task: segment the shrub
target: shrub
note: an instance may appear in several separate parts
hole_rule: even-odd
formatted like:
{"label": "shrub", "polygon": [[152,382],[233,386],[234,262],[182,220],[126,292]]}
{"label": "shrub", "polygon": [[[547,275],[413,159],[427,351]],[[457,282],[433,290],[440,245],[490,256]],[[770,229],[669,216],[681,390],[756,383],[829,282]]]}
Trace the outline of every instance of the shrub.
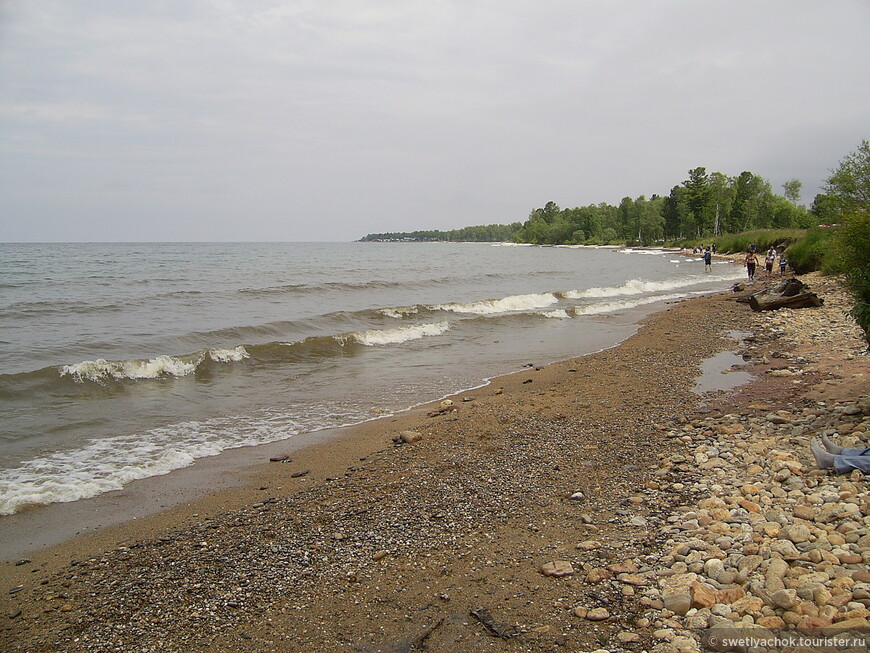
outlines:
{"label": "shrub", "polygon": [[839,230],[839,254],[841,267],[846,276],[846,282],[852,293],[854,301],[853,313],[857,322],[865,332],[865,337],[870,345],[870,213],[860,210],[844,217],[843,223]]}
{"label": "shrub", "polygon": [[824,259],[831,254],[830,253],[835,246],[835,233],[833,229],[827,228],[816,228],[808,231],[804,238],[790,245],[785,252],[790,265],[798,275],[822,269]]}
{"label": "shrub", "polygon": [[755,244],[758,251],[764,251],[772,246],[776,248],[786,247],[803,238],[807,232],[801,229],[766,229],[764,230],[755,230],[732,234],[724,234],[713,239],[719,252],[724,253],[733,253],[746,252],[751,244]]}

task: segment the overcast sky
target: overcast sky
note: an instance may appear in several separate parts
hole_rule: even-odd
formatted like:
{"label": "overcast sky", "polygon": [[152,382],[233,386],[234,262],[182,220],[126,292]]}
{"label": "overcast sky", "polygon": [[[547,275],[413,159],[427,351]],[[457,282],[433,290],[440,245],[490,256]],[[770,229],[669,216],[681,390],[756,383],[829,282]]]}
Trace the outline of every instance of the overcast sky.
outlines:
{"label": "overcast sky", "polygon": [[589,1],[585,0],[0,0],[0,241],[355,240],[366,233],[519,221],[551,199],[564,208],[667,192],[698,165],[734,176],[747,169],[768,179],[777,193],[791,177],[803,181],[803,202],[809,205],[829,170],[870,135],[870,2],[864,0]]}

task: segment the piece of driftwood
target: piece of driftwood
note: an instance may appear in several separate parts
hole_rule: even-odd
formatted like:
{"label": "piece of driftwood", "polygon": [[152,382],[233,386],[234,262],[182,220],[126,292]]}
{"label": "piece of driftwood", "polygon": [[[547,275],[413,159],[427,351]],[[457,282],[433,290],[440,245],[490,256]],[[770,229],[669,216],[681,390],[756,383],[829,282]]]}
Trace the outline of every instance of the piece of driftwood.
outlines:
{"label": "piece of driftwood", "polygon": [[495,621],[490,612],[485,608],[480,608],[470,613],[484,625],[488,632],[494,636],[504,639],[509,639],[517,636],[521,633],[515,626],[505,623]]}
{"label": "piece of driftwood", "polygon": [[815,294],[808,290],[804,283],[795,278],[789,278],[771,289],[766,289],[751,295],[748,302],[753,311],[775,310],[781,308],[800,308],[821,306],[824,301]]}

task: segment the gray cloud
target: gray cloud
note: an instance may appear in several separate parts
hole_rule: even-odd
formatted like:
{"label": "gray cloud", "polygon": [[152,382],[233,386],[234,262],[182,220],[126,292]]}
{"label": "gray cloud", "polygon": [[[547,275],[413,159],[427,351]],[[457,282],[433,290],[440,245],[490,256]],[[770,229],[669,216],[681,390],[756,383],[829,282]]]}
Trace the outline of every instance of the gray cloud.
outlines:
{"label": "gray cloud", "polygon": [[767,177],[777,189],[787,178],[801,178],[808,203],[831,168],[867,135],[868,4],[860,0],[821,4],[807,1],[654,2],[492,1],[335,1],[69,2],[46,0],[37,4],[5,1],[0,7],[0,240],[348,240],[369,232],[520,220],[548,200],[571,206],[668,191],[698,164],[733,175],[747,169]]}

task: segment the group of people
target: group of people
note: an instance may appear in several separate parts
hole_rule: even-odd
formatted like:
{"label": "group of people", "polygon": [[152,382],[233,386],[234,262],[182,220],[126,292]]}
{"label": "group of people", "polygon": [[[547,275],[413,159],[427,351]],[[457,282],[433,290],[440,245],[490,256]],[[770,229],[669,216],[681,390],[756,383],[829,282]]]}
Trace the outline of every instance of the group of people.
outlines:
{"label": "group of people", "polygon": [[[772,245],[765,256],[765,268],[768,278],[773,275],[773,270],[777,257],[779,258],[779,267],[780,275],[785,275],[788,263],[784,251],[778,252]],[[749,281],[754,281],[756,272],[759,262],[756,253],[756,247],[753,243],[749,248],[744,259],[744,265],[746,268]]]}

